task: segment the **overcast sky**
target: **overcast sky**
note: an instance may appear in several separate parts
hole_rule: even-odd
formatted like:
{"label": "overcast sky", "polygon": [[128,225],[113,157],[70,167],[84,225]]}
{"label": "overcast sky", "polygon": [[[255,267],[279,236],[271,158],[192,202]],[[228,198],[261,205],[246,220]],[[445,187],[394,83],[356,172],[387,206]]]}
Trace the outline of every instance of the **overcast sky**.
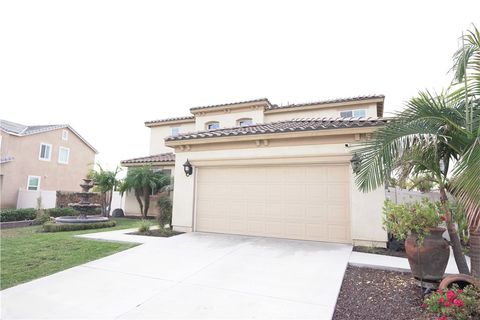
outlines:
{"label": "overcast sky", "polygon": [[191,107],[265,97],[275,104],[297,103],[367,94],[385,94],[386,112],[401,108],[404,102],[423,88],[440,90],[450,82],[451,56],[457,48],[459,36],[474,23],[480,28],[480,1],[197,1],[66,1],[40,1],[3,0],[0,5],[0,118],[29,125],[68,123],[101,152],[96,159],[105,166],[114,167],[120,160],[148,155],[149,129],[144,127],[144,121],[188,114]]}

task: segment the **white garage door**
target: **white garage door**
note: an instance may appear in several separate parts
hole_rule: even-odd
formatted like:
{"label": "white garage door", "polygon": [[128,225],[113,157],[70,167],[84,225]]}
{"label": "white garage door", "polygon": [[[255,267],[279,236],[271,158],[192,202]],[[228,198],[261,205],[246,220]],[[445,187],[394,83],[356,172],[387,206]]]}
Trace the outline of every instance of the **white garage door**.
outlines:
{"label": "white garage door", "polygon": [[336,165],[267,166],[237,167],[208,167],[198,168],[197,180],[196,213],[196,231],[225,233],[321,241],[350,243],[349,184],[349,169],[347,165]]}

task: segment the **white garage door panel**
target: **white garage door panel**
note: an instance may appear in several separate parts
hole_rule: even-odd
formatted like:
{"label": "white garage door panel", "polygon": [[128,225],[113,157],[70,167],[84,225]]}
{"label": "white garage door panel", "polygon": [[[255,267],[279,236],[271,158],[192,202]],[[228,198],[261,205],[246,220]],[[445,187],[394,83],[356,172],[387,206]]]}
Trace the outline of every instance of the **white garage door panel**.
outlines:
{"label": "white garage door panel", "polygon": [[312,240],[340,242],[350,243],[349,194],[349,174],[347,165],[303,165],[299,166],[246,167],[213,168],[207,167],[197,169],[196,231],[228,233]]}

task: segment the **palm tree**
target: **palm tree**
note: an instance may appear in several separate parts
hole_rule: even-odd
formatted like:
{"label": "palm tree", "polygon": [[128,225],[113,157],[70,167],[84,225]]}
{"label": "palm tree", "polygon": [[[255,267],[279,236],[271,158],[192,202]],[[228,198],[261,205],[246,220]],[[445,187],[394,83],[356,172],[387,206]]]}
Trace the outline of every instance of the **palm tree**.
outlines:
{"label": "palm tree", "polygon": [[[452,183],[452,191],[463,203],[467,211],[467,216],[469,227],[471,251],[472,275],[480,278],[480,209],[478,203],[480,203],[480,187],[477,178],[480,173],[480,127],[479,123],[480,87],[480,33],[474,24],[472,30],[468,31],[466,35],[462,36],[462,47],[454,54],[454,65],[452,69],[454,73],[454,78],[452,86],[455,89],[451,95],[453,98],[464,102],[465,106],[466,127],[470,133],[469,137],[473,142],[463,155],[459,166],[456,172],[458,177]],[[467,168],[472,167],[476,168],[476,172],[472,172]],[[470,174],[476,174],[472,177]]]}
{"label": "palm tree", "polygon": [[[421,173],[431,175],[434,182],[438,185],[441,197],[441,203],[446,215],[447,226],[455,259],[460,272],[467,274],[469,270],[461,246],[460,240],[452,220],[452,215],[448,203],[447,192],[452,193],[467,210],[470,230],[473,232],[478,230],[480,223],[480,109],[478,97],[480,93],[480,59],[478,42],[479,38],[478,29],[468,34],[471,45],[462,47],[463,54],[457,52],[454,69],[459,77],[466,82],[463,88],[453,88],[450,94],[444,93],[433,95],[428,92],[420,92],[418,96],[409,101],[405,110],[398,113],[373,135],[373,139],[365,142],[356,152],[360,154],[362,159],[356,177],[356,182],[360,190],[367,192],[379,187],[395,172],[401,171],[404,175]],[[480,265],[472,253],[472,274],[478,277]],[[464,71],[458,71],[463,65]]]}
{"label": "palm tree", "polygon": [[161,190],[165,187],[170,185],[170,177],[159,171],[153,170],[151,166],[143,166],[129,169],[126,177],[121,186],[120,190],[122,194],[126,191],[133,191],[140,208],[141,214],[146,219],[150,205],[150,196]]}
{"label": "palm tree", "polygon": [[94,181],[96,191],[99,191],[101,195],[102,215],[104,216],[108,216],[111,209],[111,205],[113,197],[113,193],[119,182],[116,175],[120,172],[120,168],[118,167],[113,171],[108,170],[104,170],[100,164],[97,164],[99,168],[98,172],[93,170],[89,173],[89,177]]}

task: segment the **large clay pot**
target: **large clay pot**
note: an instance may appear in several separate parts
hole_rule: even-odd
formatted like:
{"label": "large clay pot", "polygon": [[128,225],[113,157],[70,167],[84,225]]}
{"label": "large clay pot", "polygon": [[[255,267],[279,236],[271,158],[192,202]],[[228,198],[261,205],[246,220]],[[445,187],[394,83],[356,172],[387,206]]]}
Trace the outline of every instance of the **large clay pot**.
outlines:
{"label": "large clay pot", "polygon": [[408,236],[405,242],[405,248],[408,260],[413,274],[416,279],[428,281],[430,282],[441,281],[445,272],[448,262],[450,254],[450,249],[448,243],[442,236],[446,228],[433,228],[429,230],[430,234],[424,237],[423,243],[420,243],[416,234],[412,234]]}

